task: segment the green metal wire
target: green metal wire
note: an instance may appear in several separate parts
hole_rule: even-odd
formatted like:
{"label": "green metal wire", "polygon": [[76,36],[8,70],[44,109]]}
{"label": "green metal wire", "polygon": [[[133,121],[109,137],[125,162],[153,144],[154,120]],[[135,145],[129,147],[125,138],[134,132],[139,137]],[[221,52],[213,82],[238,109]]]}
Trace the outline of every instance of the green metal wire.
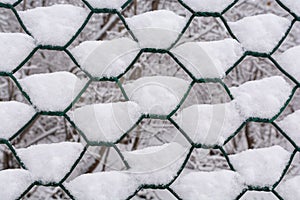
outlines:
{"label": "green metal wire", "polygon": [[[228,87],[221,78],[216,78],[212,79],[204,78],[197,79],[180,61],[170,50],[176,46],[181,38],[187,30],[194,19],[198,17],[210,17],[219,18],[227,31],[232,38],[238,40],[230,28],[224,15],[228,11],[237,4],[239,0],[234,1],[221,12],[198,12],[189,7],[183,0],[178,0],[178,3],[191,13],[191,15],[175,41],[168,49],[160,49],[144,48],[139,51],[133,60],[122,73],[115,77],[93,77],[90,73],[83,69],[68,48],[83,30],[90,20],[93,15],[102,13],[116,14],[127,30],[132,39],[138,42],[137,38],[128,25],[122,13],[126,8],[132,4],[133,0],[129,0],[124,3],[120,10],[104,8],[94,8],[85,0],[81,0],[90,11],[88,15],[81,26],[67,43],[63,46],[37,45],[21,63],[10,72],[0,71],[0,76],[9,77],[15,84],[27,101],[36,109],[36,113],[24,126],[8,139],[0,139],[0,143],[8,147],[19,164],[21,168],[27,169],[25,165],[17,154],[11,142],[12,142],[41,115],[60,116],[64,117],[77,131],[87,144],[72,166],[69,172],[58,183],[44,183],[41,181],[35,181],[22,193],[18,199],[21,199],[26,196],[34,186],[59,187],[73,200],[77,199],[65,188],[64,184],[66,180],[75,169],[90,146],[100,146],[113,147],[128,170],[130,167],[117,145],[120,142],[138,126],[143,119],[156,119],[169,121],[185,138],[190,144],[190,148],[180,168],[173,179],[169,183],[162,185],[141,185],[126,199],[132,199],[141,189],[165,189],[177,199],[183,199],[170,187],[180,174],[185,167],[194,149],[218,149],[222,154],[226,160],[230,169],[235,171],[234,166],[230,161],[228,154],[224,149],[224,145],[231,141],[241,130],[247,123],[251,122],[262,123],[269,123],[290,142],[294,149],[287,164],[280,177],[271,187],[261,187],[248,185],[235,199],[238,200],[248,191],[259,191],[272,192],[279,200],[284,200],[282,196],[276,191],[277,186],[281,183],[292,163],[296,154],[300,152],[300,148],[278,125],[275,121],[289,104],[300,85],[298,80],[283,69],[272,56],[278,49],[285,40],[296,22],[300,21],[300,17],[284,4],[280,0],[276,0],[279,6],[288,12],[293,18],[290,25],[281,39],[270,53],[246,51],[232,66],[227,66],[226,76],[241,63],[248,56],[264,58],[269,59],[277,69],[294,83],[295,85],[289,97],[278,113],[270,119],[250,118],[244,121],[237,130],[230,135],[221,146],[217,145],[209,146],[203,144],[195,143],[188,135],[172,118],[178,111],[190,93],[192,87],[196,84],[214,83],[222,86],[232,101],[234,98]],[[192,80],[187,90],[176,107],[167,115],[142,114],[132,127],[127,130],[120,138],[113,142],[99,141],[89,141],[85,134],[68,115],[68,113],[90,85],[93,82],[114,82],[119,88],[126,100],[130,100],[124,89],[120,80],[127,72],[133,68],[135,64],[143,53],[148,53],[165,54],[171,57]],[[61,111],[39,111],[32,102],[29,95],[23,89],[14,74],[18,72],[33,56],[36,52],[44,49],[65,52],[75,65],[81,69],[89,79],[83,88],[68,107]],[[21,19],[15,7],[19,5],[24,0],[18,0],[12,5],[4,3],[0,3],[0,8],[11,10],[25,33],[32,36]]]}

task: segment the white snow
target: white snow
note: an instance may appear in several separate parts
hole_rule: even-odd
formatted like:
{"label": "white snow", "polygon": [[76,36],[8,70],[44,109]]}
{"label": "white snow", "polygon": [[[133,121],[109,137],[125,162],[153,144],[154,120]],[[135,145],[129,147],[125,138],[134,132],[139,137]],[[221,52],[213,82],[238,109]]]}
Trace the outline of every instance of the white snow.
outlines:
{"label": "white snow", "polygon": [[73,55],[80,65],[82,69],[86,70],[88,72],[93,76],[98,77],[115,77],[124,72],[125,70],[131,63],[137,55],[140,50],[137,43],[130,39],[126,38],[121,38],[108,41],[89,41],[81,43],[79,46],[72,50]]}
{"label": "white snow", "polygon": [[280,76],[274,76],[266,78],[260,80],[250,81],[243,84],[238,87],[234,87],[230,88],[230,90],[236,101],[241,113],[247,118],[251,117],[255,117],[265,119],[270,119],[276,115],[284,105],[287,100],[291,94],[292,89],[288,83]]}
{"label": "white snow", "polygon": [[[177,143],[184,147],[190,147],[191,144],[190,143],[186,138],[180,131],[176,129],[176,130],[171,133],[171,135],[168,135],[169,139],[168,137],[168,141],[176,142]],[[206,149],[202,149],[203,151]],[[204,153],[206,153],[205,151]]]}
{"label": "white snow", "polygon": [[122,152],[126,161],[127,161],[130,167],[128,171],[140,184],[167,184],[172,181],[183,164],[189,150],[189,148],[183,148],[180,144],[172,142],[174,143],[169,143],[159,146],[155,146],[147,147],[143,149],[129,152]]}
{"label": "white snow", "polygon": [[44,111],[62,111],[68,107],[83,88],[87,80],[81,80],[71,73],[67,72],[56,72],[52,73],[42,74],[37,74],[29,76],[18,80],[21,85],[23,89],[29,96],[32,102],[39,110]]}
{"label": "white snow", "polygon": [[150,48],[163,49],[167,49],[175,42],[177,38],[180,34],[186,23],[186,19],[178,15],[171,11],[165,10],[155,10],[157,11],[152,11],[137,15],[130,18],[126,18],[126,23],[127,21],[129,27],[138,40],[141,48]]}
{"label": "white snow", "polygon": [[136,102],[140,106],[143,113],[157,114],[166,115],[170,113],[180,102],[184,95],[187,91],[189,86],[189,82],[175,77],[161,76],[152,76],[150,77],[143,77],[136,80],[131,83],[126,84],[123,86],[127,95],[129,99]]}
{"label": "white snow", "polygon": [[73,113],[72,119],[79,129],[85,134],[89,141],[102,142],[115,142],[125,133],[137,122],[141,115],[140,109],[136,103],[132,102],[119,102],[117,103],[111,103],[101,104],[87,105],[80,108],[76,109]]}
{"label": "white snow", "polygon": [[182,64],[198,79],[203,78],[224,78],[226,70],[230,68],[243,54],[243,50],[239,43],[235,40],[231,39],[226,39],[224,40],[208,42],[188,42],[181,45],[175,48],[171,51]]}
{"label": "white snow", "polygon": [[35,47],[34,39],[29,36],[25,34],[19,33],[0,33],[0,71],[9,72],[10,72],[21,64],[21,62],[25,60],[28,55],[32,52]]}
{"label": "white snow", "polygon": [[277,123],[284,132],[299,146],[300,146],[300,131],[299,133],[300,127],[300,122],[299,124],[300,118],[300,110],[298,110],[293,113],[289,115],[279,122]]}
{"label": "white snow", "polygon": [[60,46],[64,46],[68,42],[81,26],[89,13],[83,8],[65,4],[66,5],[60,4],[62,5],[55,5],[47,7],[40,7],[23,11],[18,12],[23,22],[29,31],[33,36],[37,40],[38,44],[45,45]]}
{"label": "white snow", "polygon": [[291,200],[300,199],[300,192],[299,188],[300,180],[300,176],[296,176],[294,177],[289,179],[283,182],[281,182],[276,190],[284,199],[285,200]]}
{"label": "white snow", "polygon": [[31,173],[34,180],[39,180],[45,183],[54,182],[58,182],[70,171],[72,166],[78,158],[84,147],[79,143],[65,142],[60,143],[44,144],[34,145],[27,148],[17,149],[16,151],[20,158]]}
{"label": "white snow", "polygon": [[300,7],[299,0],[280,0],[281,2],[293,12],[297,15],[299,16],[300,14]]}
{"label": "white snow", "polygon": [[[165,189],[157,189],[154,191],[157,196],[158,197],[163,200],[177,200],[177,199],[172,193]],[[136,196],[131,199],[133,200],[140,200],[138,196]],[[154,190],[149,189],[151,190],[147,190],[151,192],[152,191]]]}
{"label": "white snow", "polygon": [[184,3],[190,7],[193,11],[198,12],[221,12],[230,5],[230,4],[234,2],[234,0],[219,0],[215,1],[207,0],[183,0]]}
{"label": "white snow", "polygon": [[223,104],[213,104],[215,105],[204,104],[194,105],[186,108],[181,111],[178,116],[175,120],[177,123],[183,130],[195,143],[209,145],[222,145],[226,139],[236,131],[242,124],[246,119],[242,116],[239,113],[235,106],[235,101]]}
{"label": "white snow", "polygon": [[182,199],[187,199],[187,200],[191,199],[196,200],[231,200],[236,198],[242,191],[245,187],[241,178],[238,173],[232,171],[226,170],[220,170],[222,171],[206,172],[192,172],[185,175],[181,175],[171,187]]}
{"label": "white snow", "polygon": [[281,147],[279,146],[273,146],[271,147],[255,149],[250,149],[234,155],[230,155],[229,158],[235,170],[244,178],[246,185],[265,187],[263,186],[270,187],[277,181],[278,181],[290,158],[290,153]]}
{"label": "white snow", "polygon": [[81,200],[123,200],[132,195],[139,186],[137,182],[130,176],[123,172],[111,171],[109,172],[99,172],[91,174],[85,174],[80,176],[76,178],[70,182],[65,184],[66,187],[76,199]]}
{"label": "white snow", "polygon": [[274,194],[270,192],[258,191],[248,191],[239,199],[244,200],[278,200],[278,199]]}
{"label": "white snow", "polygon": [[6,169],[8,170],[4,170],[0,171],[0,195],[1,199],[10,200],[14,200],[18,198],[34,181],[33,181],[29,172],[29,171],[21,169]]}
{"label": "white snow", "polygon": [[246,17],[236,22],[230,22],[228,23],[233,32],[241,43],[247,50],[252,51],[263,53],[270,53],[274,49],[277,44],[282,38],[290,25],[290,21],[288,19],[271,14],[263,14],[259,15]]}
{"label": "white snow", "polygon": [[30,121],[30,119],[34,116],[35,112],[35,110],[30,106],[26,104],[14,101],[10,101],[8,102],[0,102],[0,138],[4,139],[8,139],[20,130],[26,123]]}
{"label": "white snow", "polygon": [[87,1],[93,8],[97,8],[99,9],[103,8],[114,9],[120,10],[123,4],[124,4],[129,0],[87,0]]}
{"label": "white snow", "polygon": [[299,58],[300,50],[300,46],[296,46],[296,47],[291,48],[286,51],[283,53],[275,57],[275,58],[280,66],[287,72],[300,82],[300,56]]}

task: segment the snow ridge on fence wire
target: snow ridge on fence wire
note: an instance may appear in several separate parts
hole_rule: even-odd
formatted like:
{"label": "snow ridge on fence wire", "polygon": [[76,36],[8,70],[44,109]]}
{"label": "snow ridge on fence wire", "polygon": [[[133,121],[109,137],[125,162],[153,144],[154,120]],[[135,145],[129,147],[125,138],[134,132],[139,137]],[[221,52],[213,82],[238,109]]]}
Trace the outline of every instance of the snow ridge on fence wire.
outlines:
{"label": "snow ridge on fence wire", "polygon": [[[20,169],[0,170],[0,198],[6,200],[21,199],[36,185],[61,187],[71,199],[87,200],[102,199],[131,199],[142,189],[166,189],[177,199],[210,199],[219,200],[242,199],[249,193],[255,191],[271,193],[275,199],[300,199],[300,194],[296,186],[300,184],[300,176],[282,181],[300,147],[299,125],[300,111],[296,111],[281,121],[275,121],[289,103],[299,86],[300,75],[299,64],[300,47],[294,47],[276,57],[272,55],[283,42],[296,22],[300,20],[300,11],[299,2],[292,0],[276,0],[278,4],[292,16],[292,21],[272,14],[265,14],[243,18],[236,22],[227,22],[222,15],[236,4],[238,0],[211,1],[177,0],[191,15],[188,19],[166,10],[153,11],[125,19],[121,13],[132,1],[119,0],[107,1],[82,0],[87,8],[68,5],[57,5],[18,12],[15,8],[22,0],[0,0],[0,9],[9,9],[14,13],[25,33],[0,33],[0,75],[10,77],[30,104],[13,101],[0,102],[0,142],[9,148],[20,165]],[[16,149],[11,143],[40,115],[62,116],[71,123],[84,139],[86,144],[70,142],[36,145],[26,148]],[[250,121],[271,123],[295,148],[291,153],[279,146],[249,150],[233,155],[228,155],[223,147]],[[145,118],[167,120],[177,128],[181,136],[176,141],[159,146],[154,146],[130,152],[123,152],[115,145]],[[123,86],[119,79],[130,69],[144,52],[167,54],[191,77],[191,83],[179,78],[163,76],[144,77]],[[87,75],[88,79],[81,79],[68,72],[60,72],[32,75],[22,79],[17,79],[14,74],[40,49],[64,51],[79,68]],[[132,38],[122,38],[109,41],[85,41],[71,51],[67,49],[81,32],[92,16],[98,13],[109,13],[117,15],[121,20]],[[282,76],[275,76],[259,80],[247,82],[238,87],[228,88],[222,79],[248,56],[268,58],[294,85],[290,85]],[[114,148],[122,160],[127,169],[122,171],[101,172],[81,175],[70,181],[66,181],[90,146],[106,146]],[[176,45],[195,17],[214,17],[220,19],[232,38],[213,42],[192,42]],[[116,82],[127,101],[109,104],[100,104],[88,105],[72,110],[72,105],[76,102],[91,83],[103,81]],[[226,159],[231,169],[214,172],[193,172],[180,176],[194,148],[209,149],[219,149]],[[200,104],[180,109],[194,84],[212,83],[221,84],[231,99],[228,103],[211,105]],[[157,109],[150,107],[154,104],[160,105]],[[174,115],[178,112],[181,120]]]}

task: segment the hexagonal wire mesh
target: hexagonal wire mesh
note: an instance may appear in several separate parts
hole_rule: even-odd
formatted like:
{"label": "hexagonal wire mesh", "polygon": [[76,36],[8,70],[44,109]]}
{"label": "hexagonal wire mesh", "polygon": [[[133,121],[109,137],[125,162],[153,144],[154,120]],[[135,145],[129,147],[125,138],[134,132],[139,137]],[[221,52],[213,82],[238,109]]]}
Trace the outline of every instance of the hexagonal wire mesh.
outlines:
{"label": "hexagonal wire mesh", "polygon": [[[32,108],[21,108],[21,105],[13,105],[15,108],[30,112],[29,116],[24,116],[26,119],[15,126],[21,127],[13,133],[2,133],[0,142],[6,145],[15,157],[21,168],[32,173],[37,173],[26,155],[26,150],[16,150],[11,142],[16,138],[40,115],[63,116],[80,134],[84,139],[86,144],[83,148],[79,147],[74,148],[74,153],[78,154],[67,167],[70,167],[67,171],[63,169],[64,174],[59,177],[50,178],[46,178],[41,175],[35,176],[16,170],[16,178],[30,180],[19,185],[25,184],[24,191],[12,191],[12,195],[8,189],[7,196],[0,199],[21,199],[36,185],[60,187],[71,199],[88,199],[92,196],[80,196],[78,188],[69,186],[66,180],[70,175],[82,158],[90,146],[105,146],[114,148],[128,169],[132,168],[130,156],[123,155],[117,144],[144,119],[156,119],[169,121],[184,137],[189,143],[188,151],[184,155],[186,156],[181,161],[182,163],[167,181],[154,183],[138,181],[133,183],[129,182],[132,186],[126,194],[121,193],[119,198],[124,198],[129,199],[136,195],[141,189],[166,189],[177,199],[191,198],[190,196],[186,197],[180,190],[172,185],[183,170],[194,149],[219,149],[226,159],[231,170],[243,174],[243,171],[239,165],[231,159],[224,149],[224,145],[234,138],[241,129],[249,122],[262,122],[271,124],[291,143],[294,149],[290,155],[288,155],[279,177],[276,181],[269,185],[253,184],[255,180],[253,182],[245,181],[234,199],[240,199],[248,191],[261,191],[273,193],[279,199],[285,199],[277,190],[277,186],[281,183],[291,164],[296,154],[300,149],[297,143],[290,134],[275,121],[278,117],[288,105],[299,86],[299,82],[293,73],[288,71],[277,62],[273,57],[274,53],[285,40],[294,25],[300,18],[293,9],[288,6],[293,4],[287,1],[287,5],[279,0],[275,1],[294,18],[288,25],[284,33],[270,50],[250,50],[245,50],[235,62],[223,72],[226,76],[243,61],[248,56],[267,58],[287,77],[293,82],[294,86],[288,94],[288,98],[285,99],[277,112],[267,116],[254,113],[250,114],[243,110],[239,113],[239,117],[242,118],[241,123],[221,141],[208,142],[204,140],[203,143],[195,140],[174,118],[175,113],[179,110],[195,84],[200,83],[220,83],[232,101],[235,102],[235,97],[239,102],[239,95],[235,92],[231,93],[236,89],[229,89],[223,81],[224,76],[219,77],[208,75],[201,71],[204,76],[200,76],[187,65],[194,65],[189,62],[190,57],[186,58],[180,56],[180,51],[175,51],[177,44],[181,37],[186,31],[194,18],[201,17],[212,17],[220,19],[226,29],[233,39],[241,43],[248,49],[247,43],[241,35],[244,32],[239,32],[236,37],[231,27],[223,16],[229,10],[239,1],[229,1],[228,5],[221,11],[197,11],[197,6],[191,7],[188,2],[192,1],[177,0],[191,15],[176,38],[168,48],[153,47],[147,47],[147,44],[141,45],[132,60],[130,60],[129,64],[116,75],[98,75],[89,68],[81,65],[88,65],[87,60],[93,57],[91,52],[84,60],[79,61],[77,57],[67,49],[79,35],[94,14],[101,13],[110,13],[118,16],[133,39],[132,43],[140,43],[141,36],[137,30],[131,30],[130,26],[120,12],[133,2],[132,0],[125,1],[119,10],[118,7],[93,7],[91,1],[86,0],[82,0],[85,5],[89,10],[75,34],[63,45],[56,45],[50,42],[49,44],[33,33],[35,31],[32,27],[28,28],[26,24],[28,20],[14,8],[23,1],[0,1],[0,7],[3,9],[9,9],[13,12],[24,31],[31,37],[39,41],[35,45],[18,65],[13,68],[7,69],[1,68],[0,75],[4,77],[8,77],[13,81],[30,104]],[[82,123],[81,119],[77,116],[73,117],[68,113],[81,96],[92,82],[115,82],[120,89],[126,101],[130,101],[132,97],[128,93],[127,89],[123,87],[122,83],[120,80],[134,65],[143,53],[166,54],[170,56],[188,75],[192,80],[188,85],[179,102],[170,112],[162,114],[158,112],[142,112],[135,120],[131,127],[127,127],[121,134],[111,138],[107,136],[103,138],[90,138],[89,131]],[[30,91],[27,87],[26,82],[18,80],[14,74],[27,62],[31,59],[35,52],[40,49],[59,51],[64,51],[79,68],[87,75],[88,79],[81,85],[82,87],[68,105],[62,109],[61,107],[52,109],[44,108],[41,103],[31,96]],[[1,175],[1,181],[13,179],[14,175],[6,174]],[[6,109],[4,105],[1,112],[3,116],[9,115],[10,109]],[[57,146],[60,152],[65,150]],[[43,148],[34,150],[43,152]],[[116,105],[116,116],[119,109]],[[26,23],[22,20],[22,16],[26,19]],[[38,84],[32,78],[33,84]],[[63,80],[68,76],[62,76]],[[237,102],[238,106],[244,107]],[[189,47],[182,50],[189,50]],[[100,200],[106,197],[99,197]],[[196,50],[201,52],[201,48]],[[259,88],[254,88],[254,90],[259,90]],[[19,116],[12,116],[11,120],[15,117]],[[85,185],[81,185],[84,190]],[[124,40],[122,43],[129,42]],[[268,93],[266,93],[266,102]],[[98,110],[105,109],[101,107]],[[3,129],[7,131],[12,131],[7,129]],[[274,78],[271,82],[276,81]],[[46,79],[50,77],[42,77]],[[70,144],[62,144],[67,146]],[[102,177],[99,177],[100,182]],[[25,185],[30,182],[28,186]],[[76,123],[77,119],[79,124]],[[6,121],[1,125],[3,126]],[[30,110],[34,108],[34,111]]]}

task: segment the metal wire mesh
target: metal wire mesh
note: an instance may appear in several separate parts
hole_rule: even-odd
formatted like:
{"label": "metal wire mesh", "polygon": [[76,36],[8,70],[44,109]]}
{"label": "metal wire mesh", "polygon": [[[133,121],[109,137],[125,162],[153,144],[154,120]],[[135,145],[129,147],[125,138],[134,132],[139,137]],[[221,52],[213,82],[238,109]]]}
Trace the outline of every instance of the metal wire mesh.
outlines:
{"label": "metal wire mesh", "polygon": [[[191,154],[195,148],[212,149],[219,149],[226,159],[231,170],[235,171],[234,167],[223,147],[226,144],[237,135],[240,130],[249,122],[262,122],[271,124],[293,145],[294,150],[280,178],[271,188],[255,186],[249,186],[235,199],[239,199],[248,191],[264,191],[271,192],[279,199],[284,199],[275,190],[287,172],[291,164],[296,153],[300,151],[300,147],[277,125],[275,121],[278,117],[288,105],[300,85],[298,81],[291,75],[284,70],[276,61],[273,57],[273,54],[284,41],[289,34],[296,21],[300,21],[299,17],[279,0],[275,1],[294,18],[282,38],[270,53],[265,53],[249,51],[244,52],[240,59],[226,71],[226,76],[248,56],[267,58],[286,76],[292,81],[295,85],[289,98],[285,104],[275,116],[270,119],[250,118],[243,122],[238,129],[232,133],[230,137],[226,139],[223,145],[209,146],[194,143],[175,121],[171,118],[179,109],[189,94],[190,90],[195,84],[208,83],[218,83],[222,85],[230,98],[234,99],[229,89],[222,79],[217,78],[209,79],[208,78],[198,79],[188,70],[170,50],[176,45],[182,35],[188,28],[194,18],[201,17],[212,17],[220,19],[233,39],[237,39],[223,15],[235,5],[239,1],[236,0],[225,8],[221,13],[211,12],[195,12],[181,0],[177,1],[192,14],[178,38],[169,49],[162,49],[144,48],[140,50],[136,57],[122,74],[116,77],[106,78],[93,77],[89,72],[83,70],[85,74],[89,77],[89,80],[81,91],[72,102],[65,110],[60,112],[38,111],[21,129],[8,139],[0,139],[0,143],[5,144],[11,151],[23,169],[27,169],[25,165],[16,152],[14,146],[10,143],[19,136],[39,115],[62,116],[71,123],[86,141],[87,144],[70,170],[60,182],[57,182],[45,184],[41,181],[36,181],[29,186],[18,199],[22,198],[30,191],[33,186],[38,185],[61,187],[71,199],[75,199],[71,193],[65,188],[63,184],[77,165],[90,146],[102,146],[113,147],[119,154],[126,166],[129,167],[121,152],[116,145],[120,141],[144,119],[154,119],[167,120],[183,134],[190,143],[191,147],[183,164],[172,181],[165,185],[141,185],[128,199],[132,198],[142,189],[167,189],[178,199],[182,199],[179,195],[169,187],[176,179],[184,168]],[[145,52],[152,53],[167,54],[189,75],[192,80],[183,98],[173,111],[167,115],[159,115],[143,114],[134,126],[127,131],[119,140],[114,143],[100,142],[91,142],[69,117],[67,113],[78,100],[92,82],[114,82],[118,85],[126,100],[130,100],[123,87],[120,80],[133,66],[139,58]],[[87,1],[82,0],[90,11],[84,22],[73,37],[63,46],[40,45],[36,46],[32,52],[11,72],[0,72],[0,76],[9,77],[16,85],[31,105],[34,106],[28,94],[23,89],[14,74],[27,62],[31,59],[35,52],[40,49],[44,49],[56,51],[63,51],[68,55],[75,65],[81,68],[81,66],[69,50],[67,49],[82,31],[93,15],[100,13],[110,13],[118,16],[134,40],[137,41],[136,37],[127,24],[120,10],[103,8],[103,9],[93,8]],[[19,4],[23,1],[19,0],[12,5],[10,4],[0,3],[0,8],[5,9],[9,9],[13,12],[24,31],[31,36],[31,34],[27,29],[15,8]],[[124,9],[133,1],[129,0],[121,7]]]}

